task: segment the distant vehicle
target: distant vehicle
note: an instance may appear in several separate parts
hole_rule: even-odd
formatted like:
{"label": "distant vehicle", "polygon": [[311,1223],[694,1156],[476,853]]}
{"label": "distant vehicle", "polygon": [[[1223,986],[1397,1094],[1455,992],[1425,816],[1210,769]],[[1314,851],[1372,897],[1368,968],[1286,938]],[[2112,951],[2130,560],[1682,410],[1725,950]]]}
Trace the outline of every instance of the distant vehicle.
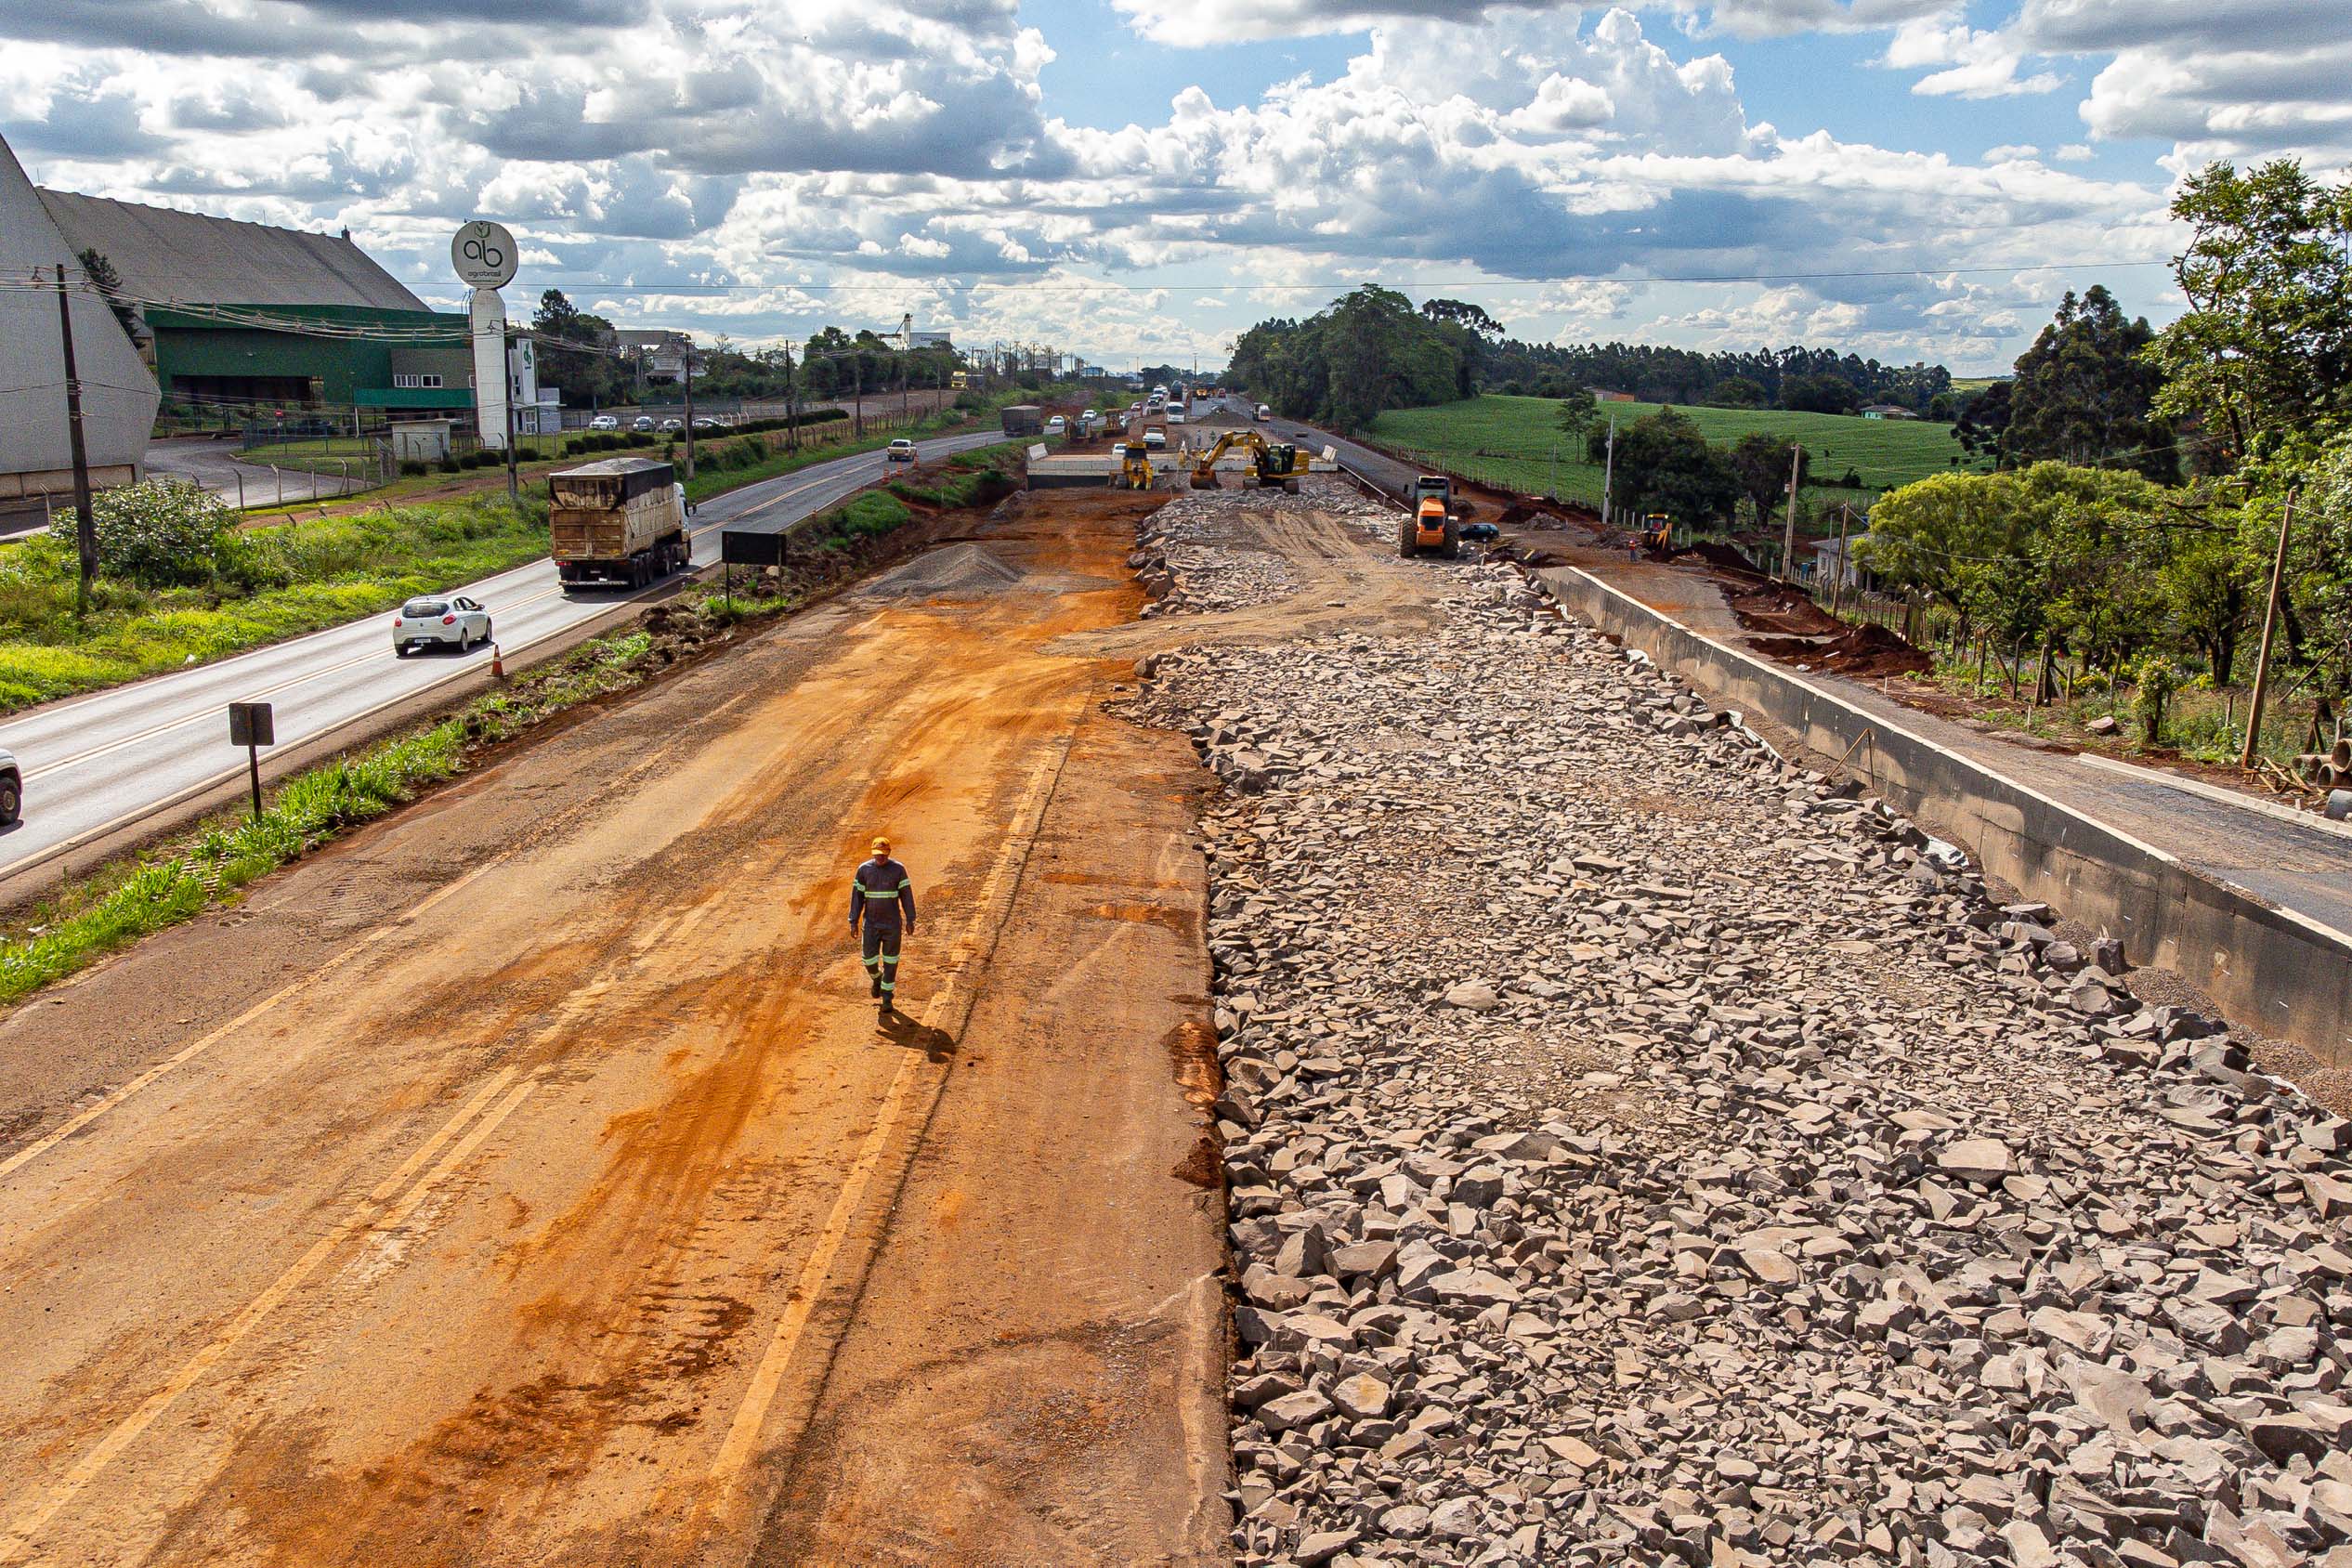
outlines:
{"label": "distant vehicle", "polygon": [[393,621],[393,646],[396,657],[405,658],[412,649],[425,646],[453,646],[459,654],[491,638],[491,617],[478,602],[462,595],[412,598],[401,606]]}
{"label": "distant vehicle", "polygon": [[1261,403],[1256,406],[1254,417],[1258,420],[1262,421],[1269,418],[1272,411],[1268,405]]}
{"label": "distant vehicle", "polygon": [[681,431],[684,427],[681,420],[674,417],[662,419],[659,427],[662,432],[669,432]]}
{"label": "distant vehicle", "polygon": [[1167,444],[1167,438],[1164,431],[1156,427],[1145,431],[1143,438],[1143,444],[1146,449],[1156,450],[1165,448]]}
{"label": "distant vehicle", "polygon": [[631,429],[640,432],[650,432],[656,428],[656,421],[650,415],[639,415],[632,421]]}
{"label": "distant vehicle", "polygon": [[1079,417],[1082,422],[1092,422],[1099,421],[1102,416],[1096,410],[1091,408],[1084,411]]}
{"label": "distant vehicle", "polygon": [[564,588],[597,583],[639,588],[687,564],[688,553],[684,529],[686,500],[671,464],[644,457],[609,458],[549,475],[551,553]]}
{"label": "distant vehicle", "polygon": [[1171,406],[1165,413],[1166,422],[1169,426],[1186,425],[1187,415],[1181,407]]}
{"label": "distant vehicle", "polygon": [[915,462],[918,454],[915,444],[910,438],[900,438],[892,439],[885,451],[885,457],[887,462]]}
{"label": "distant vehicle", "polygon": [[1065,417],[1058,413],[1048,418],[1045,423],[1043,433],[1051,437],[1066,434],[1067,425]]}
{"label": "distant vehicle", "polygon": [[620,421],[616,416],[606,414],[598,414],[590,420],[587,428],[596,431],[616,431],[620,429]]}
{"label": "distant vehicle", "polygon": [[12,752],[0,748],[0,827],[13,825],[21,818],[22,783],[20,771]]}
{"label": "distant vehicle", "polygon": [[697,431],[724,431],[731,427],[724,420],[711,417],[697,417],[692,424]]}
{"label": "distant vehicle", "polygon": [[1475,521],[1463,524],[1459,531],[1461,540],[1477,542],[1488,542],[1500,539],[1500,529],[1492,522]]}
{"label": "distant vehicle", "polygon": [[1001,410],[1000,415],[1001,432],[1008,436],[1035,436],[1043,433],[1044,418],[1042,410],[1038,405],[1010,405]]}
{"label": "distant vehicle", "polygon": [[1169,388],[1164,383],[1154,385],[1153,392],[1154,396],[1163,399],[1168,395]]}

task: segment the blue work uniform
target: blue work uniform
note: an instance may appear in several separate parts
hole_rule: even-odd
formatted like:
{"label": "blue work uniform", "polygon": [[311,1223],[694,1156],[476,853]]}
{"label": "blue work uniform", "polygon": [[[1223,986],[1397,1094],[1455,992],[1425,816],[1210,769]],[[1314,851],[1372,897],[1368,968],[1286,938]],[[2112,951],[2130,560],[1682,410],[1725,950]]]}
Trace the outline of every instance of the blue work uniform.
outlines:
{"label": "blue work uniform", "polygon": [[850,926],[856,932],[863,921],[862,957],[869,974],[879,978],[880,993],[887,1006],[894,998],[903,934],[912,933],[917,916],[909,874],[902,864],[891,857],[878,856],[860,864],[854,875],[849,914]]}

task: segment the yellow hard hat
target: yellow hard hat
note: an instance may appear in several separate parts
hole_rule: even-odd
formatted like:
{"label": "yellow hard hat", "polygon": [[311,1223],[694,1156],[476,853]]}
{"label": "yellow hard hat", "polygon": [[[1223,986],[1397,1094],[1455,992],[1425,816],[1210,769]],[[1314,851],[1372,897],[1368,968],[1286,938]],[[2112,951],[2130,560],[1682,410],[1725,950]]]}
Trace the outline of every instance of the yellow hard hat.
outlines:
{"label": "yellow hard hat", "polygon": [[887,837],[877,835],[872,841],[870,848],[877,854],[888,855],[891,847],[890,843]]}

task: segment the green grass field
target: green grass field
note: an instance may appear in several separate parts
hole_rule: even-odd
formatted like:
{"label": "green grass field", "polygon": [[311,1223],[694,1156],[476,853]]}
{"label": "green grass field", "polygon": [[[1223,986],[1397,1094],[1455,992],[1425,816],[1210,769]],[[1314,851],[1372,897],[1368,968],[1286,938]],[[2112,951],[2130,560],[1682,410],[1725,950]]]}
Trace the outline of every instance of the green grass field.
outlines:
{"label": "green grass field", "polygon": [[[1582,438],[1571,438],[1557,428],[1557,402],[1546,399],[1488,395],[1455,403],[1380,413],[1373,425],[1373,439],[1483,482],[1529,494],[1556,494],[1560,499],[1598,506],[1602,492],[1603,466],[1585,461]],[[1775,411],[1683,407],[1709,441],[1725,447],[1757,430],[1803,442],[1810,456],[1808,504],[1874,499],[1877,492],[1958,466],[1976,467],[1951,438],[1949,425]],[[1658,405],[1637,403],[1601,404],[1601,418],[1625,425],[1655,412]],[[1860,491],[1822,483],[1842,477],[1851,468],[1864,487]]]}

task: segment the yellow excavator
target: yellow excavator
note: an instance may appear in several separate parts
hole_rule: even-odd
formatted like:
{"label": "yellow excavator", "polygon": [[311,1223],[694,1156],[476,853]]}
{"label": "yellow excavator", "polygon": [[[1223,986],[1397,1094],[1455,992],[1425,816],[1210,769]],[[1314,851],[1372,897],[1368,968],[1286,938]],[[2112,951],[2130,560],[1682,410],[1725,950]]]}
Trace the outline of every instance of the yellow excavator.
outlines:
{"label": "yellow excavator", "polygon": [[1245,488],[1255,486],[1277,486],[1287,493],[1300,493],[1300,476],[1304,468],[1295,445],[1269,442],[1254,429],[1238,429],[1226,432],[1195,458],[1190,480],[1193,490],[1212,490],[1218,487],[1214,464],[1229,451],[1237,450],[1247,452],[1252,460],[1252,468],[1245,476]]}
{"label": "yellow excavator", "polygon": [[1134,490],[1146,491],[1154,488],[1156,477],[1145,448],[1139,439],[1121,444],[1117,449],[1119,466],[1111,480],[1113,488]]}

